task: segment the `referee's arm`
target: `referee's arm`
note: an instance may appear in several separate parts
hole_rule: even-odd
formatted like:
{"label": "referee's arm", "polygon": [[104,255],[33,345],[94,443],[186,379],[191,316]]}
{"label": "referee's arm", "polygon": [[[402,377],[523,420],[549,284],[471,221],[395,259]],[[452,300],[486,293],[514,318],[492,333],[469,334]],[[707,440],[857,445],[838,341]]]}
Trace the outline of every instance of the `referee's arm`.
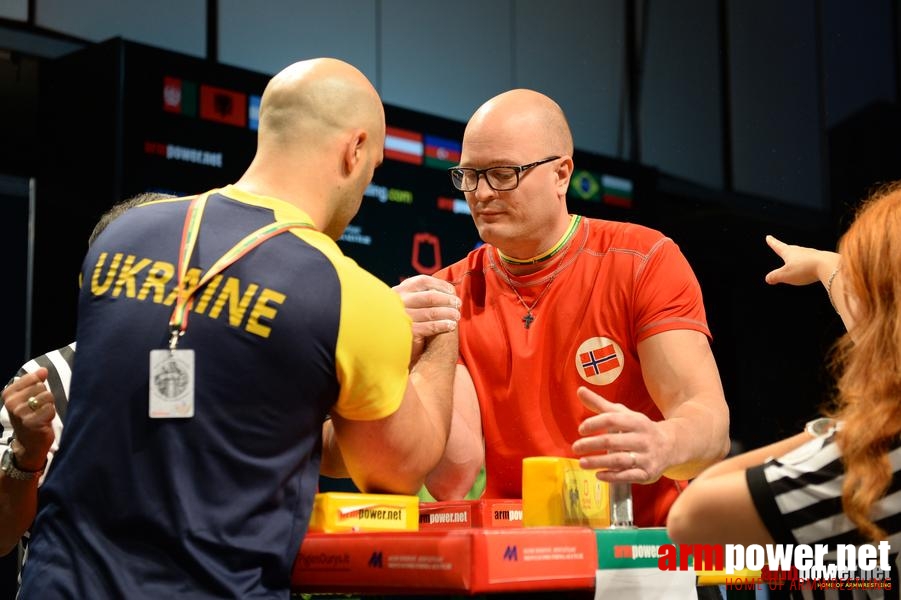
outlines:
{"label": "referee's arm", "polygon": [[47,377],[47,369],[42,367],[31,373],[27,373],[15,379],[2,392],[3,405],[0,409],[0,424],[2,428],[2,467],[0,471],[0,555],[9,554],[32,524],[37,510],[37,490],[41,475],[47,463],[47,458],[55,436],[52,425],[56,413],[53,396],[43,383]]}

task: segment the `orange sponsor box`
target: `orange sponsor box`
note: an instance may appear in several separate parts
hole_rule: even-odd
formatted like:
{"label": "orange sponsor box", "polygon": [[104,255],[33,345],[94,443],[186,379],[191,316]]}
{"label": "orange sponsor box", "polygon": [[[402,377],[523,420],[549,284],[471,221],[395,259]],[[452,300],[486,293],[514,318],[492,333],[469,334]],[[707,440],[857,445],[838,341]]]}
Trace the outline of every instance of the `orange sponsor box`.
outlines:
{"label": "orange sponsor box", "polygon": [[475,528],[438,531],[400,532],[310,533],[304,540],[292,572],[292,587],[295,592],[355,593],[452,592],[478,593],[516,591],[593,589],[597,564],[597,547],[594,530],[581,527],[538,527],[515,529],[485,529]]}
{"label": "orange sponsor box", "polygon": [[421,502],[419,506],[419,530],[443,530],[473,527],[484,528],[519,528],[523,526],[522,499],[481,499],[477,500]]}

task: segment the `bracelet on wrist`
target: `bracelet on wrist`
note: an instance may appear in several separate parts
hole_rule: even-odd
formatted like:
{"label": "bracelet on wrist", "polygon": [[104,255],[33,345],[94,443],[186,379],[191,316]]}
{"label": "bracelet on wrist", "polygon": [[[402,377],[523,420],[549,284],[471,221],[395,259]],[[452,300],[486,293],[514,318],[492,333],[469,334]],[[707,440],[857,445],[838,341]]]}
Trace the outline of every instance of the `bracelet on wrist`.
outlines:
{"label": "bracelet on wrist", "polygon": [[16,445],[21,449],[24,454],[25,448],[18,439],[17,440],[14,436],[10,438],[8,447],[10,451],[10,459],[13,466],[17,469],[23,472],[30,473],[41,474],[46,470],[47,462],[46,457],[43,464],[40,468],[36,469],[23,468],[16,457],[15,446]]}
{"label": "bracelet on wrist", "polygon": [[839,271],[840,265],[837,265],[831,273],[825,285],[827,293],[827,296],[830,302],[834,309],[838,312],[838,310],[833,299],[832,293],[831,291],[834,280]]}

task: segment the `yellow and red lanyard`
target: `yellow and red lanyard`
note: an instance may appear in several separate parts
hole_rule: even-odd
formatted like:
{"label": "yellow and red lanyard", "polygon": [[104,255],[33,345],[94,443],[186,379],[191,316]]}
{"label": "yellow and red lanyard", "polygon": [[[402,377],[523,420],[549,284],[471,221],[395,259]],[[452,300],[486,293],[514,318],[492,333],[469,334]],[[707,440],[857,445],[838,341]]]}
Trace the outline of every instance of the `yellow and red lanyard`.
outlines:
{"label": "yellow and red lanyard", "polygon": [[265,241],[287,230],[299,228],[314,229],[313,223],[299,221],[274,222],[259,228],[246,236],[219,258],[199,279],[194,285],[186,289],[185,282],[189,262],[195,248],[204,210],[209,196],[215,190],[196,197],[189,206],[185,219],[179,252],[177,290],[175,305],[169,323],[170,331],[169,350],[174,351],[179,337],[185,333],[187,327],[188,313],[192,305],[194,294],[211,279],[240,258]]}

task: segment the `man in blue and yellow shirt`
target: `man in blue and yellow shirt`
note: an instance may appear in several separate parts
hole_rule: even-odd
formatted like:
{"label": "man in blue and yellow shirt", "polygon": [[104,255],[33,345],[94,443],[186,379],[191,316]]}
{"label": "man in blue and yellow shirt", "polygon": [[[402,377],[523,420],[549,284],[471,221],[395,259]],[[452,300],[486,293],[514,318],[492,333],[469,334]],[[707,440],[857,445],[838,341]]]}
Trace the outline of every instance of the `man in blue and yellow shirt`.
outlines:
{"label": "man in blue and yellow shirt", "polygon": [[412,326],[398,295],[342,254],[335,242],[359,207],[365,189],[382,158],[385,130],[383,107],[373,86],[356,68],[331,58],[292,64],[272,79],[262,97],[257,155],[239,182],[204,194],[142,205],[117,218],[91,246],[83,263],[77,334],[78,356],[73,373],[65,433],[44,484],[22,583],[23,598],[288,598],[291,567],[306,529],[321,461],[323,420],[329,415],[336,449],[357,486],[366,491],[414,493],[442,454],[450,425],[452,376],[457,353],[456,332],[434,337],[411,367]]}

